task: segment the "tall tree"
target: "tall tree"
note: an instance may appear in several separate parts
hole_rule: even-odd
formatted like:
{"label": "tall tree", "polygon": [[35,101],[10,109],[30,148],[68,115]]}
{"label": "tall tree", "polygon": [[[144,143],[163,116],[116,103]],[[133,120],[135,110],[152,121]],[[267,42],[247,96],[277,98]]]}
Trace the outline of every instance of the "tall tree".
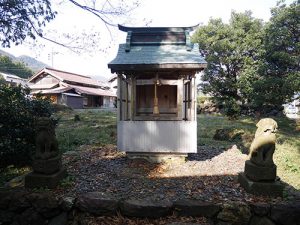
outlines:
{"label": "tall tree", "polygon": [[276,7],[271,10],[271,17],[269,23],[266,25],[264,47],[265,45],[265,64],[263,68],[264,78],[255,86],[263,85],[265,88],[261,91],[265,102],[271,105],[279,106],[292,99],[295,93],[300,92],[300,1],[296,0],[292,4],[287,5],[282,1],[278,3]]}
{"label": "tall tree", "polygon": [[200,54],[205,57],[208,64],[203,77],[202,89],[204,93],[208,93],[213,96],[216,101],[225,106],[225,111],[228,116],[233,116],[239,113],[240,105],[248,102],[246,97],[247,91],[241,91],[248,87],[243,86],[252,81],[259,67],[261,57],[263,50],[261,47],[263,41],[262,36],[263,25],[261,20],[256,19],[251,16],[251,12],[247,11],[243,13],[232,12],[229,24],[223,23],[221,19],[211,19],[207,25],[199,28],[193,36],[193,41],[199,43]]}

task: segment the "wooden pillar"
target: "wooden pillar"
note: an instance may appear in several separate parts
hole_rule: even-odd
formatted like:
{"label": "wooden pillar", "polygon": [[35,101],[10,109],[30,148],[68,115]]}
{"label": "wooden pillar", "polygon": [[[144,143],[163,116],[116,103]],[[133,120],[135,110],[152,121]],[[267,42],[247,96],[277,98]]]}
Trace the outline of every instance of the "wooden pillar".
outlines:
{"label": "wooden pillar", "polygon": [[122,120],[126,120],[127,119],[126,116],[126,81],[125,81],[123,76],[122,75],[121,83],[122,89],[121,87],[122,93],[122,97],[121,99],[122,105],[121,109],[122,107]]}
{"label": "wooden pillar", "polygon": [[189,92],[188,94],[189,90],[189,86],[188,88],[189,82],[185,79],[182,81],[184,82],[183,85],[183,119],[185,120],[189,120]]}
{"label": "wooden pillar", "polygon": [[128,120],[129,119],[128,116],[129,118],[128,109],[128,84],[127,80],[125,81],[124,82],[125,91],[124,89],[125,93],[125,113],[124,120]]}
{"label": "wooden pillar", "polygon": [[128,95],[128,120],[132,120],[132,112],[131,114],[132,108],[131,110],[132,106],[132,79],[130,78],[127,79]]}
{"label": "wooden pillar", "polygon": [[187,119],[188,121],[192,121],[193,120],[192,115],[193,115],[192,112],[192,103],[193,99],[192,90],[192,80],[191,78],[187,79],[189,80],[187,84],[187,95],[188,93],[187,99],[188,103],[187,101]]}
{"label": "wooden pillar", "polygon": [[177,100],[177,104],[178,116],[177,114],[178,119],[182,120],[183,118],[183,89],[184,83],[183,78],[180,78],[178,84]]}
{"label": "wooden pillar", "polygon": [[117,87],[118,85],[117,94],[117,119],[118,121],[122,120],[122,81],[121,76],[123,75],[119,74],[118,73],[117,82]]}
{"label": "wooden pillar", "polygon": [[194,75],[191,81],[191,95],[192,93],[191,98],[192,102],[190,103],[192,103],[191,108],[191,120],[196,121],[197,119],[197,99],[196,84],[196,80]]}
{"label": "wooden pillar", "polygon": [[131,103],[131,120],[134,120],[135,115],[136,101],[135,102],[136,96],[136,78],[132,76],[131,79],[131,101],[130,99]]}

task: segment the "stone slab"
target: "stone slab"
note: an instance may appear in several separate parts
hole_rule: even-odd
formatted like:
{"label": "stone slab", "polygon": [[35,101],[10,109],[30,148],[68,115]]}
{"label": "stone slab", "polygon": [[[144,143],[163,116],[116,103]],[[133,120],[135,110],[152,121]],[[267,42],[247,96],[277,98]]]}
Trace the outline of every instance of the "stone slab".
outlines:
{"label": "stone slab", "polygon": [[219,221],[218,225],[224,224],[233,225],[248,225],[248,223],[251,217],[251,212],[250,208],[247,204],[243,202],[233,201],[227,201],[221,205],[221,211],[218,213],[217,218]]}
{"label": "stone slab", "polygon": [[17,219],[16,217],[17,223],[12,223],[14,224],[29,225],[47,225],[47,219],[43,218],[43,216],[41,215],[36,211],[32,208],[29,208],[27,209],[19,215],[18,214]]}
{"label": "stone slab", "polygon": [[86,212],[101,216],[102,215],[115,215],[117,214],[117,210],[119,206],[119,199],[109,194],[101,192],[90,192],[82,194],[77,198],[76,205],[81,211]]}
{"label": "stone slab", "polygon": [[67,225],[68,223],[68,216],[66,212],[64,212],[55,217],[50,220],[48,225]]}
{"label": "stone slab", "polygon": [[268,203],[258,202],[254,202],[249,204],[252,212],[256,215],[261,217],[269,215],[271,207],[272,206]]}
{"label": "stone slab", "polygon": [[25,177],[25,187],[28,188],[55,188],[60,182],[63,178],[67,176],[67,172],[65,168],[63,168],[57,172],[53,174],[48,175],[39,173],[33,172],[29,174]]}
{"label": "stone slab", "polygon": [[273,206],[271,210],[270,217],[276,224],[287,225],[299,225],[300,223],[300,201],[294,201],[292,202],[280,203]]}
{"label": "stone slab", "polygon": [[250,225],[275,225],[271,220],[266,217],[263,217],[256,216],[252,217],[252,218],[250,222]]}
{"label": "stone slab", "polygon": [[154,201],[146,200],[130,199],[122,202],[120,208],[123,215],[131,217],[139,217],[156,218],[163,217],[168,215],[171,213],[172,205],[173,207],[172,202],[166,200]]}
{"label": "stone slab", "polygon": [[270,196],[277,197],[281,196],[282,198],[284,185],[278,181],[264,182],[258,182],[250,180],[248,177],[246,177],[244,173],[240,173],[238,176],[238,180],[241,185],[247,192],[258,195]]}
{"label": "stone slab", "polygon": [[186,199],[182,199],[175,202],[174,203],[174,207],[178,214],[182,216],[203,216],[209,218],[211,218],[217,214],[220,210],[220,206],[216,204],[207,202],[199,201],[201,200]]}
{"label": "stone slab", "polygon": [[191,223],[187,222],[188,223],[184,222],[171,222],[173,223],[169,223],[165,225],[203,225],[203,223],[199,224],[201,223],[197,223],[189,222]]}
{"label": "stone slab", "polygon": [[11,224],[11,221],[12,223],[14,216],[15,218],[15,214],[12,212],[11,212],[4,210],[0,210],[0,223],[1,225],[4,224]]}
{"label": "stone slab", "polygon": [[259,166],[253,163],[249,160],[248,159],[245,163],[245,175],[249,178],[254,181],[275,181],[276,177],[276,170],[277,168],[275,164],[273,166],[269,167],[265,167]]}

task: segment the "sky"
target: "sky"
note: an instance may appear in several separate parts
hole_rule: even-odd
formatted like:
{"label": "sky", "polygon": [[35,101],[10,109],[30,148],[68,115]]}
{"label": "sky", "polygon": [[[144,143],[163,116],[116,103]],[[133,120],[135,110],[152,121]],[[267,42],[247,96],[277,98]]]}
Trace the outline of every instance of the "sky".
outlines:
{"label": "sky", "polygon": [[[8,48],[2,49],[17,56],[22,55],[28,55],[58,69],[90,76],[100,79],[112,77],[112,75],[106,65],[117,55],[118,44],[126,42],[126,34],[115,27],[108,28],[103,24],[101,20],[92,15],[65,1],[56,3],[52,6],[58,13],[55,19],[48,24],[44,30],[49,36],[61,40],[61,33],[66,33],[75,36],[79,35],[78,41],[81,45],[90,46],[90,51],[87,53],[77,54],[67,49],[48,42],[39,41],[34,44],[39,46],[32,47],[33,43],[25,43],[21,45]],[[268,21],[271,15],[269,10],[276,5],[277,0],[186,0],[182,1],[176,0],[139,0],[141,5],[131,12],[130,19],[126,18],[117,19],[113,22],[131,26],[144,26],[147,24],[152,27],[159,27],[172,26],[176,27],[191,26],[198,24],[206,25],[210,18],[222,18],[223,22],[228,22],[232,11],[243,12],[251,9],[253,17]],[[90,35],[96,34],[94,39],[100,46],[100,50],[89,45]],[[128,3],[133,0],[122,1]],[[293,0],[288,0],[287,3],[291,3]],[[43,47],[38,45],[43,43]]]}

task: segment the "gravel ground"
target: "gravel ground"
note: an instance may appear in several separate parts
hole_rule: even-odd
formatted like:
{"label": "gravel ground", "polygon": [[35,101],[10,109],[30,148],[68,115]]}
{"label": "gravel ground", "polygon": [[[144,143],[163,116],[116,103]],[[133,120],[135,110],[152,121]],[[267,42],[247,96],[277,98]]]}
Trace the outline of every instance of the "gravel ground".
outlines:
{"label": "gravel ground", "polygon": [[217,202],[230,200],[247,201],[281,201],[281,198],[274,199],[270,199],[266,197],[259,197],[246,193],[239,185],[237,181],[237,176],[239,172],[243,171],[245,161],[248,157],[239,151],[235,145],[231,149],[211,148],[203,146],[198,148],[198,153],[189,155],[186,162],[180,165],[164,164],[151,164],[144,160],[131,160],[126,158],[124,153],[118,152],[115,146],[108,145],[103,147],[82,146],[81,150],[77,152],[69,152],[63,155],[63,160],[68,170],[69,176],[73,178],[72,182],[57,191],[62,192],[67,195],[76,195],[82,193],[95,191],[107,193],[122,199],[137,198],[135,199],[163,200],[161,199],[175,200],[183,198],[198,199],[206,201],[215,201]]}

